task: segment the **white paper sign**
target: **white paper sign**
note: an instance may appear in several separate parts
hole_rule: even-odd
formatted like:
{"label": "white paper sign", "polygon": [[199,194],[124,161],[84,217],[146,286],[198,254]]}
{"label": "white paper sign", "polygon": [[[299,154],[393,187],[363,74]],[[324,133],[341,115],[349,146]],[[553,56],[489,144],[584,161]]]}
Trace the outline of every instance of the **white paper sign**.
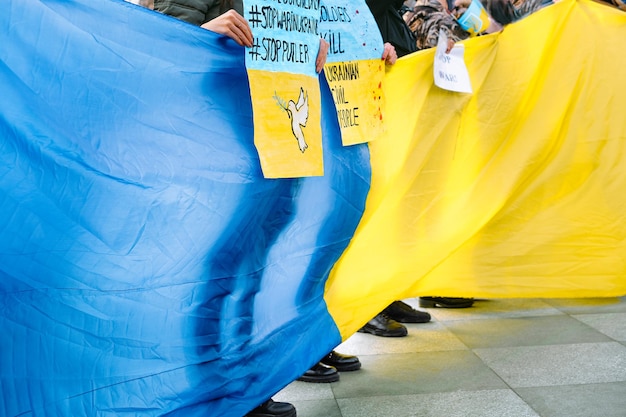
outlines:
{"label": "white paper sign", "polygon": [[441,29],[435,55],[434,68],[434,79],[435,85],[443,89],[457,92],[472,93],[472,89],[467,68],[464,61],[464,44],[456,44],[450,53],[446,53],[448,39],[444,31]]}

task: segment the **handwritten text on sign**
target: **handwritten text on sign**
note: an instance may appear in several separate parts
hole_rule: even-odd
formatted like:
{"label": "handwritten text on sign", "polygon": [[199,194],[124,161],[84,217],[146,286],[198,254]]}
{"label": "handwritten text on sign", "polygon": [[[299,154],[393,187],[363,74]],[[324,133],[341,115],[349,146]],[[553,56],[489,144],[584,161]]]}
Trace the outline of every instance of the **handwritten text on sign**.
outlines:
{"label": "handwritten text on sign", "polygon": [[383,44],[379,29],[366,3],[361,0],[323,0],[320,9],[319,24],[320,36],[330,44],[327,62],[331,63],[345,61],[376,59],[382,56]]}
{"label": "handwritten text on sign", "polygon": [[325,68],[325,74],[330,86],[334,101],[336,105],[340,127],[343,128],[359,125],[359,106],[351,105],[346,96],[346,85],[345,81],[356,80],[360,79],[359,67],[359,63],[355,61],[352,62],[341,62],[332,64],[328,64]]}
{"label": "handwritten text on sign", "polygon": [[247,49],[246,66],[250,69],[296,73],[315,76],[315,61],[319,47],[319,32],[320,0],[246,0],[244,14],[252,29],[254,38],[252,47]]}
{"label": "handwritten text on sign", "polygon": [[449,53],[445,53],[447,46],[447,37],[444,31],[440,30],[438,44],[436,49],[434,65],[434,82],[436,86],[446,90],[458,92],[471,93],[472,89],[467,68],[464,61],[464,44],[455,45]]}
{"label": "handwritten text on sign", "polygon": [[320,34],[329,44],[328,58],[324,71],[335,102],[339,124],[342,132],[342,144],[347,145],[367,142],[377,137],[382,130],[382,114],[381,105],[382,91],[381,87],[385,69],[382,61],[383,41],[375,21],[365,2],[361,0],[323,0],[320,11]]}
{"label": "handwritten text on sign", "polygon": [[322,5],[321,10],[320,19],[321,25],[326,29],[321,32],[321,37],[329,43],[329,55],[345,54],[346,50],[346,43],[342,44],[341,31],[337,31],[333,30],[331,25],[327,25],[326,23],[336,22],[343,23],[350,23],[352,20],[345,6],[330,6]]}

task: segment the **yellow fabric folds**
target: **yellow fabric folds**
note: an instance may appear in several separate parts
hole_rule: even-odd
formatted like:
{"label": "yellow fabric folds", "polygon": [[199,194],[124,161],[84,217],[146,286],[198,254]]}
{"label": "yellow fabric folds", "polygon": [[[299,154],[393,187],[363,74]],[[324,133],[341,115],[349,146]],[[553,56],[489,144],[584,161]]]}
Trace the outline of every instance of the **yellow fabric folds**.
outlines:
{"label": "yellow fabric folds", "polygon": [[386,133],[371,143],[372,184],[364,216],[352,242],[332,272],[326,288],[327,305],[345,339],[393,300],[416,296],[513,297],[581,297],[626,295],[626,60],[623,43],[626,38],[626,13],[588,0],[565,0],[547,7],[497,33],[465,41],[465,55],[474,94],[446,92],[434,86],[432,71],[434,49],[422,51],[399,60],[387,74],[384,85]]}

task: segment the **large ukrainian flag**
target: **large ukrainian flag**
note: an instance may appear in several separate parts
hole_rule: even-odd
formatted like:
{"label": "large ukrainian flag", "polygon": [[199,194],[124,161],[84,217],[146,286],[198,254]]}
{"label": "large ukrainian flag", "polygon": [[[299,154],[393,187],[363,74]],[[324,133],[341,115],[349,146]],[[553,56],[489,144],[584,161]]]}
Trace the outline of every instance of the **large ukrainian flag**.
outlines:
{"label": "large ukrainian flag", "polygon": [[469,41],[466,50],[475,94],[467,97],[432,88],[432,56],[430,50],[399,61],[386,80],[388,133],[371,144],[342,147],[334,105],[324,78],[320,76],[325,176],[299,179],[263,179],[253,139],[252,113],[242,48],[226,38],[118,0],[6,0],[0,18],[0,362],[0,415],[65,416],[241,416],[290,382],[393,299],[414,295],[517,296],[614,296],[626,293],[625,157],[626,133],[626,87],[622,75],[626,57],[618,53],[626,30],[626,14],[588,1],[566,0],[505,29],[504,33]]}

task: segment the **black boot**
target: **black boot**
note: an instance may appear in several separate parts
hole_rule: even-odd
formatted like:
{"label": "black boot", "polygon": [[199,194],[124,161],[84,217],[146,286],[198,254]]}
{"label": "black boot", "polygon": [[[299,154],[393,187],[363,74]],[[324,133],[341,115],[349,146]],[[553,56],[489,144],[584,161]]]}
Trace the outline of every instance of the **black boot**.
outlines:
{"label": "black boot", "polygon": [[425,308],[433,308],[437,307],[442,308],[468,308],[472,306],[475,301],[471,298],[464,298],[442,297],[420,297],[419,302],[419,306]]}
{"label": "black boot", "polygon": [[357,370],[361,368],[361,364],[359,360],[356,356],[342,354],[337,352],[333,350],[329,354],[322,358],[320,362],[326,365],[336,368],[338,372],[353,371]]}
{"label": "black boot", "polygon": [[271,398],[248,413],[245,417],[296,417],[296,409],[292,404],[284,402],[275,402]]}
{"label": "black boot", "polygon": [[402,337],[408,334],[407,328],[401,324],[394,320],[389,318],[382,313],[380,313],[372,319],[361,328],[358,332],[371,334],[384,337]]}
{"label": "black boot", "polygon": [[340,376],[337,370],[334,366],[329,366],[323,363],[319,362],[304,373],[301,377],[297,378],[298,381],[317,383],[326,383],[335,382],[339,380]]}
{"label": "black boot", "polygon": [[416,310],[409,305],[401,301],[395,301],[387,307],[383,312],[388,317],[401,323],[426,323],[431,320],[431,316],[429,313]]}

